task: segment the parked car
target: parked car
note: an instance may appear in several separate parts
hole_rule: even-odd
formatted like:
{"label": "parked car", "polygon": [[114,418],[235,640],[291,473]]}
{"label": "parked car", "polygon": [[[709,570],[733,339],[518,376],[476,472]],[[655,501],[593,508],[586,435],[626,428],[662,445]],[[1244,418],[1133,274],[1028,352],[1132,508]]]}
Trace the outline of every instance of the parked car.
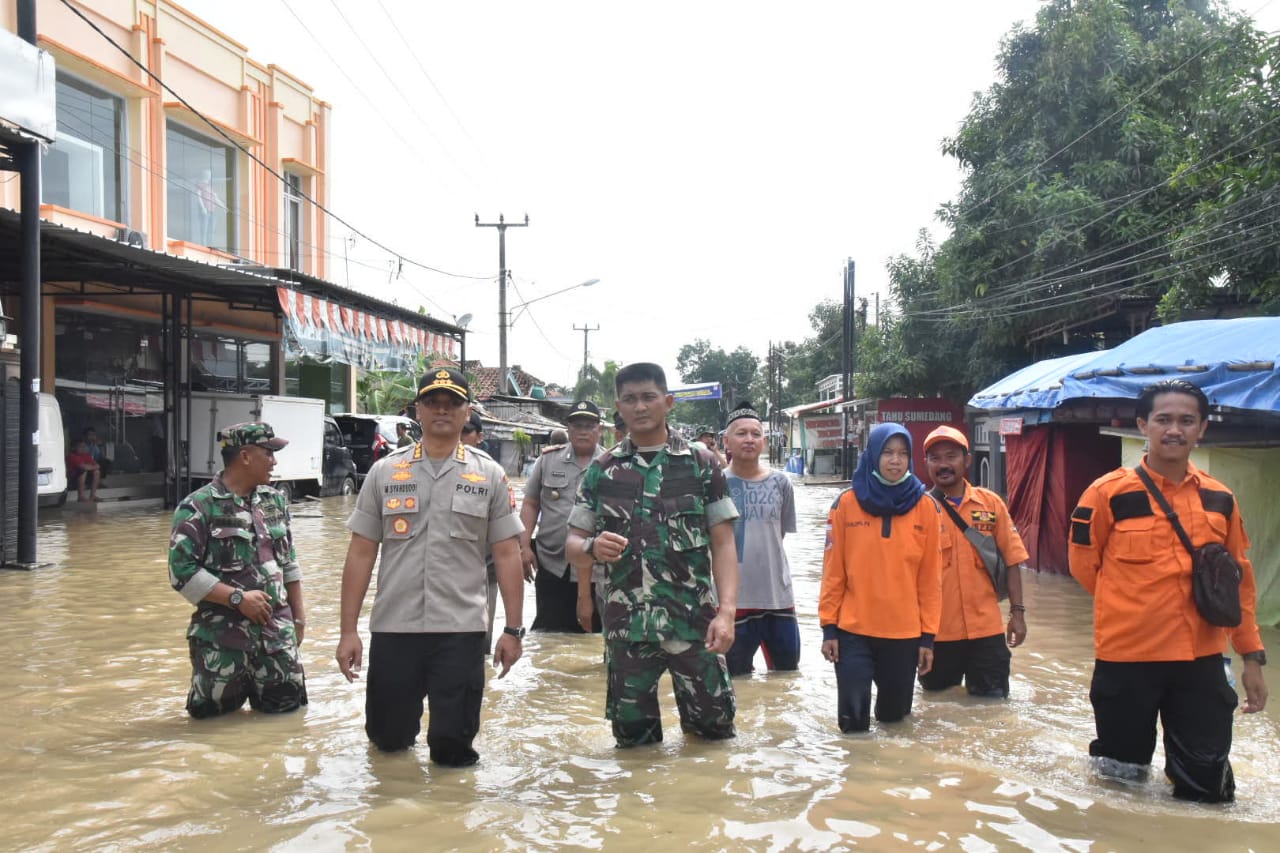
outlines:
{"label": "parked car", "polygon": [[354,494],[358,487],[359,477],[352,453],[346,442],[342,431],[334,418],[326,416],[324,420],[323,473],[322,495],[347,495]]}
{"label": "parked car", "polygon": [[39,506],[62,506],[67,498],[68,485],[65,462],[66,451],[63,425],[60,406],[54,394],[39,393],[38,419],[40,439],[38,447],[38,481],[37,490]]}
{"label": "parked car", "polygon": [[333,416],[339,427],[355,462],[358,480],[362,482],[374,462],[396,449],[398,443],[397,424],[404,423],[408,428],[410,437],[417,441],[422,437],[422,430],[417,421],[402,416],[344,413]]}

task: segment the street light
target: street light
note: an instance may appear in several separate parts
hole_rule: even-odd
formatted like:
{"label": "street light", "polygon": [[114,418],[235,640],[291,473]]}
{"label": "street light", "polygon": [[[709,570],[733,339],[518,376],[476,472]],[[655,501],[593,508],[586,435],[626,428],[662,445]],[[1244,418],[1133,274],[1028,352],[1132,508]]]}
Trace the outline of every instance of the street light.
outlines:
{"label": "street light", "polygon": [[526,309],[531,304],[568,291],[597,284],[600,279],[594,278],[575,285],[543,295],[511,307],[513,312],[504,313],[500,311],[499,343],[500,355],[500,372],[498,386],[501,393],[507,393],[508,385],[507,369],[506,332]]}
{"label": "street light", "polygon": [[540,296],[522,303],[512,306],[511,318],[507,324],[508,328],[512,327],[519,317],[529,305],[540,301],[575,289],[589,287],[599,283],[599,278],[593,278],[578,284]]}

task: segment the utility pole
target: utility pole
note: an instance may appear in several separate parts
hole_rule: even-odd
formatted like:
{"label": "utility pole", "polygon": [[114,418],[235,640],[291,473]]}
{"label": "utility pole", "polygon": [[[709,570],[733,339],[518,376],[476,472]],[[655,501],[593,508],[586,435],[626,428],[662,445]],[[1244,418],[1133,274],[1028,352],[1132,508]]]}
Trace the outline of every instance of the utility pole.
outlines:
{"label": "utility pole", "polygon": [[843,479],[851,479],[853,468],[849,442],[849,403],[852,399],[853,389],[852,379],[856,324],[854,299],[855,285],[855,264],[852,258],[846,260],[844,275],[842,369],[842,445]]}
{"label": "utility pole", "polygon": [[[39,405],[41,336],[42,319],[40,214],[42,161],[39,143],[31,141],[16,145],[13,158],[20,174],[20,319],[19,330],[21,338],[19,370],[20,374],[19,412],[17,564],[24,568],[34,568],[37,563]],[[37,44],[36,0],[20,0],[17,4],[17,35],[33,46]]]}
{"label": "utility pole", "polygon": [[589,327],[584,323],[584,327],[573,326],[574,331],[582,331],[584,335],[584,340],[583,363],[580,379],[586,376],[586,372],[589,364],[588,337],[591,331],[596,331],[600,328],[598,324],[593,328]]}
{"label": "utility pole", "polygon": [[508,227],[527,227],[530,219],[526,213],[523,223],[506,223],[503,215],[500,214],[496,223],[481,223],[477,213],[475,217],[475,227],[495,227],[499,232],[499,263],[500,267],[499,280],[499,375],[498,389],[501,394],[508,394],[507,343],[508,321],[506,303],[506,289],[508,277],[505,255],[505,232]]}

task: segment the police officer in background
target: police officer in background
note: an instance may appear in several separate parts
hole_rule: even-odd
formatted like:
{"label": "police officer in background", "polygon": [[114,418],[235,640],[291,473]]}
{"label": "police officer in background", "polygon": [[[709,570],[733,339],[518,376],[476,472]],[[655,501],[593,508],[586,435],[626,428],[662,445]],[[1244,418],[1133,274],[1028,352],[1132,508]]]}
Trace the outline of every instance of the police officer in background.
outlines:
{"label": "police officer in background", "polygon": [[[521,554],[526,578],[534,576],[537,600],[537,613],[531,629],[584,633],[578,621],[579,573],[565,555],[568,521],[582,476],[589,464],[605,450],[599,444],[602,430],[602,415],[594,402],[582,400],[573,404],[567,419],[569,447],[548,448],[535,462],[526,483],[520,518],[525,530],[521,537]],[[600,632],[600,622],[597,612],[590,630]],[[603,583],[603,571],[593,568],[599,582]],[[586,594],[591,596],[591,582],[586,582]],[[535,540],[531,537],[536,524],[538,534]]]}
{"label": "police officer in background", "polygon": [[187,496],[174,511],[168,563],[171,586],[196,607],[187,632],[193,672],[186,708],[192,717],[205,718],[235,711],[247,700],[254,709],[270,713],[288,712],[307,704],[304,674],[297,650],[305,627],[301,571],[294,551],[287,500],[269,485],[277,451],[289,443],[261,421],[226,426],[217,433],[224,467],[210,483]]}
{"label": "police officer in background", "polygon": [[461,443],[461,432],[469,417],[469,386],[462,373],[449,367],[426,372],[419,384],[416,412],[424,437],[412,447],[397,450],[372,466],[347,525],[352,533],[342,579],[338,665],[349,682],[357,679],[364,650],[358,631],[359,614],[381,549],[377,590],[370,620],[371,641],[366,706],[366,732],[376,748],[388,752],[412,747],[419,732],[425,697],[429,712],[427,741],[432,762],[448,766],[469,766],[480,758],[471,746],[479,728],[484,676],[486,609],[485,555],[492,549],[506,617],[505,627],[495,646],[494,661],[502,678],[522,654],[522,587],[518,535],[522,530],[506,475],[497,464]]}
{"label": "police officer in background", "polygon": [[[1154,753],[1157,715],[1164,733],[1165,772],[1176,798],[1205,802],[1232,802],[1235,788],[1229,757],[1237,695],[1227,681],[1222,658],[1228,638],[1243,658],[1244,713],[1259,712],[1266,706],[1267,690],[1262,672],[1266,657],[1256,620],[1256,581],[1246,553],[1249,543],[1238,506],[1230,489],[1190,463],[1190,453],[1205,433],[1210,406],[1203,390],[1183,380],[1165,380],[1144,388],[1136,404],[1136,424],[1149,446],[1138,468],[1120,468],[1096,480],[1084,493],[1072,515],[1069,555],[1071,573],[1094,597],[1095,666],[1090,691],[1098,737],[1088,747],[1101,775],[1130,780],[1143,780]],[[1158,489],[1197,549],[1211,542],[1222,543],[1242,569],[1239,597],[1242,620],[1236,628],[1215,627],[1202,616],[1192,595],[1192,558],[1151,489]]]}

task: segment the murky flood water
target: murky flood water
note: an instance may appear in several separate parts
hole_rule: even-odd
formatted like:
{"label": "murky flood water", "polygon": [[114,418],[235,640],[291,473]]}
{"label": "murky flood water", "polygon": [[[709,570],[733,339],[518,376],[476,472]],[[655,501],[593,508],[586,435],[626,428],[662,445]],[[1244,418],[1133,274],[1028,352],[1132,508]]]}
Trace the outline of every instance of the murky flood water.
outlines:
{"label": "murky flood water", "polygon": [[[931,850],[1274,850],[1280,848],[1280,739],[1275,722],[1280,679],[1272,675],[1273,704],[1262,714],[1238,718],[1233,755],[1240,802],[1223,808],[1176,803],[1160,778],[1136,788],[1105,784],[1092,777],[1083,756],[1093,729],[1087,695],[1091,649],[1089,600],[1070,578],[1030,575],[1025,582],[1030,639],[1014,656],[1013,696],[1009,702],[973,701],[960,690],[918,700],[910,720],[863,736],[842,736],[835,725],[834,674],[820,659],[816,611],[825,513],[836,490],[829,487],[797,487],[801,532],[788,540],[805,643],[800,672],[737,680],[739,737],[725,744],[685,740],[666,686],[664,745],[619,752],[604,719],[600,638],[530,634],[524,658],[507,678],[487,685],[477,767],[454,771],[430,766],[424,749],[386,757],[369,749],[363,730],[363,684],[346,685],[331,658],[337,641],[338,593],[350,503],[340,497],[295,506],[295,530],[309,607],[304,655],[311,705],[298,714],[270,717],[245,711],[214,721],[191,722],[182,710],[189,670],[183,633],[190,608],[167,585],[165,566],[168,515],[155,508],[114,507],[47,518],[41,528],[40,558],[56,565],[33,573],[0,572],[0,651],[8,676],[1,681],[0,847],[16,849],[297,850],[384,849],[700,849],[821,850],[916,848]],[[526,587],[526,622],[533,621],[533,587]],[[1271,650],[1280,649],[1273,629],[1264,633]]]}

